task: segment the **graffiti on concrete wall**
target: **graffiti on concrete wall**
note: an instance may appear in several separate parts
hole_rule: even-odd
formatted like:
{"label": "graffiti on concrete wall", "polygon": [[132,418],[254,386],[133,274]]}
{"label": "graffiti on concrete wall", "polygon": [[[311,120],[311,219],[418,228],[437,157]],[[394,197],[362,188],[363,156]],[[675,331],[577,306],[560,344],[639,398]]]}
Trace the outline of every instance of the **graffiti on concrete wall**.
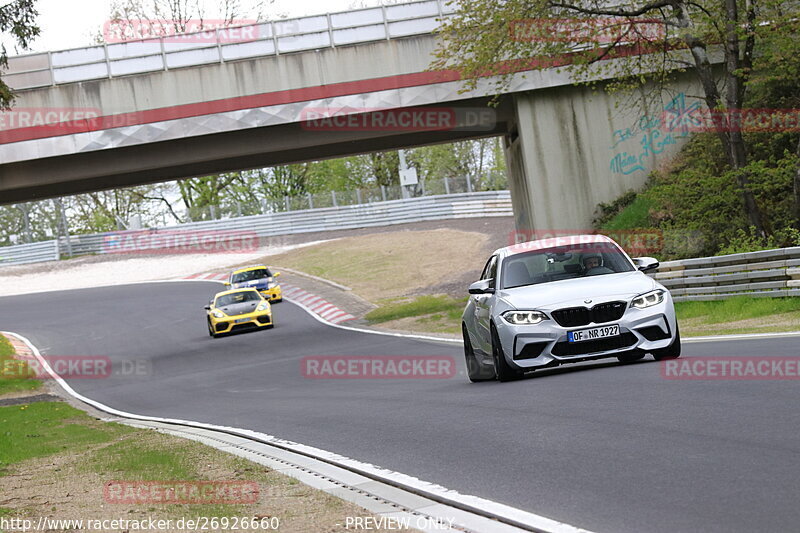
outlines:
{"label": "graffiti on concrete wall", "polygon": [[[610,160],[610,168],[613,173],[626,175],[638,172],[645,172],[648,160],[654,155],[660,154],[669,147],[688,135],[690,124],[696,119],[692,116],[700,109],[700,104],[696,102],[687,106],[685,93],[680,93],[663,107],[663,111],[660,116],[646,115],[640,117],[634,126],[614,131],[612,135],[612,149],[614,153]],[[627,147],[634,143],[637,147],[620,150],[622,144]]]}

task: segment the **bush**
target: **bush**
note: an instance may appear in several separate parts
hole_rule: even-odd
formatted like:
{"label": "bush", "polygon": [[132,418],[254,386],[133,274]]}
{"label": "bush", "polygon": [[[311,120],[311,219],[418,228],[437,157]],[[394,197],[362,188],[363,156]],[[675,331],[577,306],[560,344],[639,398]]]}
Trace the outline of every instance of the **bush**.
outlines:
{"label": "bush", "polygon": [[742,229],[738,229],[736,235],[724,246],[719,249],[716,255],[722,255],[751,252],[768,249],[780,248],[773,236],[769,236],[765,238],[757,234],[755,227],[751,226],[748,231]]}
{"label": "bush", "polygon": [[[754,144],[757,154],[745,168],[734,171],[727,167],[719,140],[714,135],[702,134],[693,137],[684,147],[667,170],[653,172],[644,191],[638,194],[629,192],[610,204],[599,204],[596,222],[600,229],[630,229],[653,226],[662,232],[664,242],[659,258],[663,260],[741,252],[788,246],[800,245],[797,230],[792,228],[799,222],[793,216],[793,180],[798,164],[798,157],[787,149],[776,155],[775,150],[768,150],[769,140],[762,137]],[[737,180],[737,172],[747,172],[751,189],[763,216],[767,237],[758,236],[749,226]],[[778,144],[786,145],[786,133],[773,134]]]}
{"label": "bush", "polygon": [[595,229],[603,229],[605,225],[619,214],[636,200],[638,194],[631,189],[609,204],[602,203],[598,204],[593,221],[593,225]]}

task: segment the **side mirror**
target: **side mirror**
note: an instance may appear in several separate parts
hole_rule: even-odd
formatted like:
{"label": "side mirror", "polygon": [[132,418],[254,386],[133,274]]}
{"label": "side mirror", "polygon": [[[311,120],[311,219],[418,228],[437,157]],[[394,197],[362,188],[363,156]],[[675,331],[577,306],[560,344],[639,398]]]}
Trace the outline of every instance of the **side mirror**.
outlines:
{"label": "side mirror", "polygon": [[210,305],[205,305],[204,308],[205,310],[210,311],[211,308]]}
{"label": "side mirror", "polygon": [[224,281],[224,286],[229,287],[231,286],[231,283],[226,281],[225,283]]}
{"label": "side mirror", "polygon": [[279,277],[281,274],[281,272],[275,272],[273,275],[273,277]]}
{"label": "side mirror", "polygon": [[650,257],[641,257],[639,258],[634,258],[633,260],[639,271],[645,272],[648,271],[653,270],[658,268],[660,263],[657,259]]}
{"label": "side mirror", "polygon": [[495,289],[490,287],[490,280],[481,280],[471,284],[468,290],[469,294],[474,294],[478,295],[483,294],[493,294],[495,291]]}

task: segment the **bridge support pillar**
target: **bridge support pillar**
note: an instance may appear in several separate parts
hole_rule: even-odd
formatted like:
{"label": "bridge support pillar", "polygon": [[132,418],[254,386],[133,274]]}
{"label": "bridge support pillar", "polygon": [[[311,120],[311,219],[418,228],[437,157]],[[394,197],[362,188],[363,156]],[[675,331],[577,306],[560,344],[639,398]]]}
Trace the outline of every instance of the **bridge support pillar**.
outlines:
{"label": "bridge support pillar", "polygon": [[550,230],[584,232],[591,230],[593,217],[598,203],[611,201],[630,190],[640,190],[652,170],[675,155],[690,134],[673,119],[682,116],[693,108],[691,99],[678,89],[662,99],[662,103],[649,106],[641,105],[641,94],[620,97],[584,87],[560,87],[514,95],[514,120],[505,139],[505,151],[517,231],[546,232]]}

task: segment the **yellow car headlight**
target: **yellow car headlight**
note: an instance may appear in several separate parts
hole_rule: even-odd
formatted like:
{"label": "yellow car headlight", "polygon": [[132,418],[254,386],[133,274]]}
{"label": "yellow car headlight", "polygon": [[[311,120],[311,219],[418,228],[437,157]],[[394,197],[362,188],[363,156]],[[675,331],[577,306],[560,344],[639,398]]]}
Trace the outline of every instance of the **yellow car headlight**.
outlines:
{"label": "yellow car headlight", "polygon": [[257,311],[264,311],[268,310],[270,306],[268,302],[263,302],[257,307]]}
{"label": "yellow car headlight", "polygon": [[223,313],[217,310],[216,310],[212,312],[212,313],[215,318],[224,318],[225,316]]}

